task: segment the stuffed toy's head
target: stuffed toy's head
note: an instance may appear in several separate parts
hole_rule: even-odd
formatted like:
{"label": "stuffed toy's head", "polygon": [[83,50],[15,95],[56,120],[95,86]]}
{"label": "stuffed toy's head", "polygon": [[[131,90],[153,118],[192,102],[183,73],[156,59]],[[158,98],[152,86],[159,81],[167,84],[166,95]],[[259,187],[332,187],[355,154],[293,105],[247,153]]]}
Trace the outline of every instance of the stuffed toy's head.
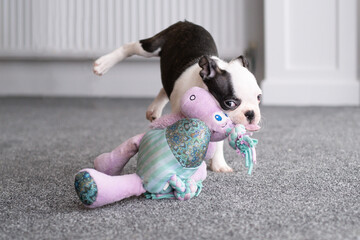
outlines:
{"label": "stuffed toy's head", "polygon": [[225,139],[229,130],[233,128],[234,125],[228,116],[222,110],[218,105],[214,97],[206,90],[202,88],[197,87],[193,87],[186,92],[183,96],[181,100],[181,111],[183,115],[189,118],[195,118],[199,119],[204,122],[210,128],[211,132],[211,141],[219,141]]}

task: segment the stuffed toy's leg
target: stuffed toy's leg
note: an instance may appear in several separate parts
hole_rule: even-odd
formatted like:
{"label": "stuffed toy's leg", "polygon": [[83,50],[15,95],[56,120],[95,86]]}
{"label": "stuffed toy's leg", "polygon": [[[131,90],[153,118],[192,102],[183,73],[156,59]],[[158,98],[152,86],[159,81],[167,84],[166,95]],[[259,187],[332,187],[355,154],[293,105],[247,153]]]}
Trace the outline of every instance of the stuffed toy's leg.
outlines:
{"label": "stuffed toy's leg", "polygon": [[200,165],[198,169],[190,178],[196,182],[203,181],[206,179],[207,175],[207,167],[205,161],[203,161],[201,165]]}
{"label": "stuffed toy's leg", "polygon": [[75,189],[81,201],[86,207],[93,208],[98,207],[118,201],[133,196],[138,196],[142,194],[146,191],[143,187],[142,179],[136,174],[131,174],[119,176],[110,176],[92,169],[82,169],[75,177]]}
{"label": "stuffed toy's leg", "polygon": [[161,194],[144,193],[147,198],[156,199],[160,199],[167,198],[174,199],[176,198],[180,200],[188,200],[195,196],[198,196],[201,190],[202,186],[202,181],[206,179],[207,173],[207,167],[205,162],[203,161],[196,172],[188,179],[185,182],[179,178],[175,175],[173,175],[169,181],[169,185],[175,190],[169,193]]}
{"label": "stuffed toy's leg", "polygon": [[215,154],[216,150],[217,143],[215,142],[210,142],[208,148],[208,149],[205,156],[204,160],[209,160],[213,158]]}
{"label": "stuffed toy's leg", "polygon": [[108,153],[104,153],[100,155],[95,159],[94,163],[95,169],[101,172],[111,176],[115,175],[119,175],[124,167],[131,157],[133,157],[138,151],[140,142],[143,137],[145,133],[142,133],[131,138],[126,141],[113,150],[112,152]]}

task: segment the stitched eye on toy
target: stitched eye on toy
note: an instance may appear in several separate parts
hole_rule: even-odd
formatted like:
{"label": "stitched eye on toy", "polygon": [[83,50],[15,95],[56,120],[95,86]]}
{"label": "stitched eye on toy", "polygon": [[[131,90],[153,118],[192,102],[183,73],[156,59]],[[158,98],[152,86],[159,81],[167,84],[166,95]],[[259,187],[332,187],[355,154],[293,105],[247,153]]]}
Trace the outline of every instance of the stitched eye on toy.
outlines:
{"label": "stitched eye on toy", "polygon": [[260,93],[257,97],[257,98],[260,103],[262,95]]}
{"label": "stitched eye on toy", "polygon": [[224,104],[226,108],[223,109],[225,110],[233,110],[237,108],[241,103],[241,100],[239,99],[228,99],[224,101]]}
{"label": "stitched eye on toy", "polygon": [[224,114],[227,118],[229,116],[224,112]]}
{"label": "stitched eye on toy", "polygon": [[217,121],[222,121],[222,117],[218,114],[217,115],[216,113],[215,118]]}
{"label": "stitched eye on toy", "polygon": [[191,95],[190,98],[191,102],[192,101],[196,99],[196,96],[195,95]]}

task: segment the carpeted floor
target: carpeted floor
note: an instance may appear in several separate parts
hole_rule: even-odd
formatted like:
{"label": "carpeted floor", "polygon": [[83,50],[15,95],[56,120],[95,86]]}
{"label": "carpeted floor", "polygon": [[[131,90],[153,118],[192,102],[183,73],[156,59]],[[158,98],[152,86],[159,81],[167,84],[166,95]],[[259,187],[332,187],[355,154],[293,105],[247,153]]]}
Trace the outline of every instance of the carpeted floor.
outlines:
{"label": "carpeted floor", "polygon": [[[0,106],[0,239],[234,239],[360,239],[360,108],[319,108],[263,107],[263,129],[253,137],[258,138],[258,162],[251,176],[247,176],[243,159],[227,146],[225,153],[228,164],[234,168],[235,173],[223,174],[209,171],[203,190],[198,197],[186,202],[171,200],[148,200],[144,197],[135,197],[104,207],[90,210],[83,207],[78,200],[73,186],[74,174],[82,168],[91,167],[94,157],[103,152],[111,150],[129,137],[146,130],[145,111],[151,100],[121,99],[48,99],[26,98],[1,98]],[[126,166],[125,173],[135,171],[135,158]]]}

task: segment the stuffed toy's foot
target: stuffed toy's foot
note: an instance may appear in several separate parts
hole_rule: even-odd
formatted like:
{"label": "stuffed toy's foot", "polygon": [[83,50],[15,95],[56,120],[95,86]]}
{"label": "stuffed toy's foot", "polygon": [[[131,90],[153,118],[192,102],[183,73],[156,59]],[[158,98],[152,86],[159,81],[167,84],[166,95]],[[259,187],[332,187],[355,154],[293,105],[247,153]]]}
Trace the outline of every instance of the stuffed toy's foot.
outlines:
{"label": "stuffed toy's foot", "polygon": [[174,190],[173,195],[179,200],[185,201],[190,199],[200,194],[202,188],[202,184],[200,180],[197,184],[194,180],[190,179],[186,180],[185,182],[175,175],[173,175],[170,179],[169,183],[170,185]]}
{"label": "stuffed toy's foot", "polygon": [[85,169],[76,174],[75,179],[75,189],[80,200],[86,207],[93,208],[98,207],[118,201],[131,196],[138,196],[145,192],[141,178],[136,174],[131,174],[119,176],[110,176],[92,169]]}
{"label": "stuffed toy's foot", "polygon": [[144,135],[144,133],[135,136],[129,139],[120,145],[115,149],[112,152],[100,154],[94,161],[95,169],[101,172],[112,176],[116,175],[120,175],[122,170],[131,157],[133,157],[138,151],[140,142]]}
{"label": "stuffed toy's foot", "polygon": [[203,186],[201,181],[197,182],[191,179],[187,179],[185,182],[183,181],[175,175],[174,175],[170,178],[169,184],[173,189],[174,190],[168,193],[151,193],[147,192],[145,193],[145,197],[149,199],[177,199],[183,201],[189,200],[190,199],[199,195],[201,191]]}
{"label": "stuffed toy's foot", "polygon": [[89,206],[92,204],[96,201],[97,193],[98,193],[97,186],[94,180],[88,172],[84,171],[85,172],[79,172],[75,177],[75,184],[74,182],[76,192],[79,197],[80,201],[85,205]]}

